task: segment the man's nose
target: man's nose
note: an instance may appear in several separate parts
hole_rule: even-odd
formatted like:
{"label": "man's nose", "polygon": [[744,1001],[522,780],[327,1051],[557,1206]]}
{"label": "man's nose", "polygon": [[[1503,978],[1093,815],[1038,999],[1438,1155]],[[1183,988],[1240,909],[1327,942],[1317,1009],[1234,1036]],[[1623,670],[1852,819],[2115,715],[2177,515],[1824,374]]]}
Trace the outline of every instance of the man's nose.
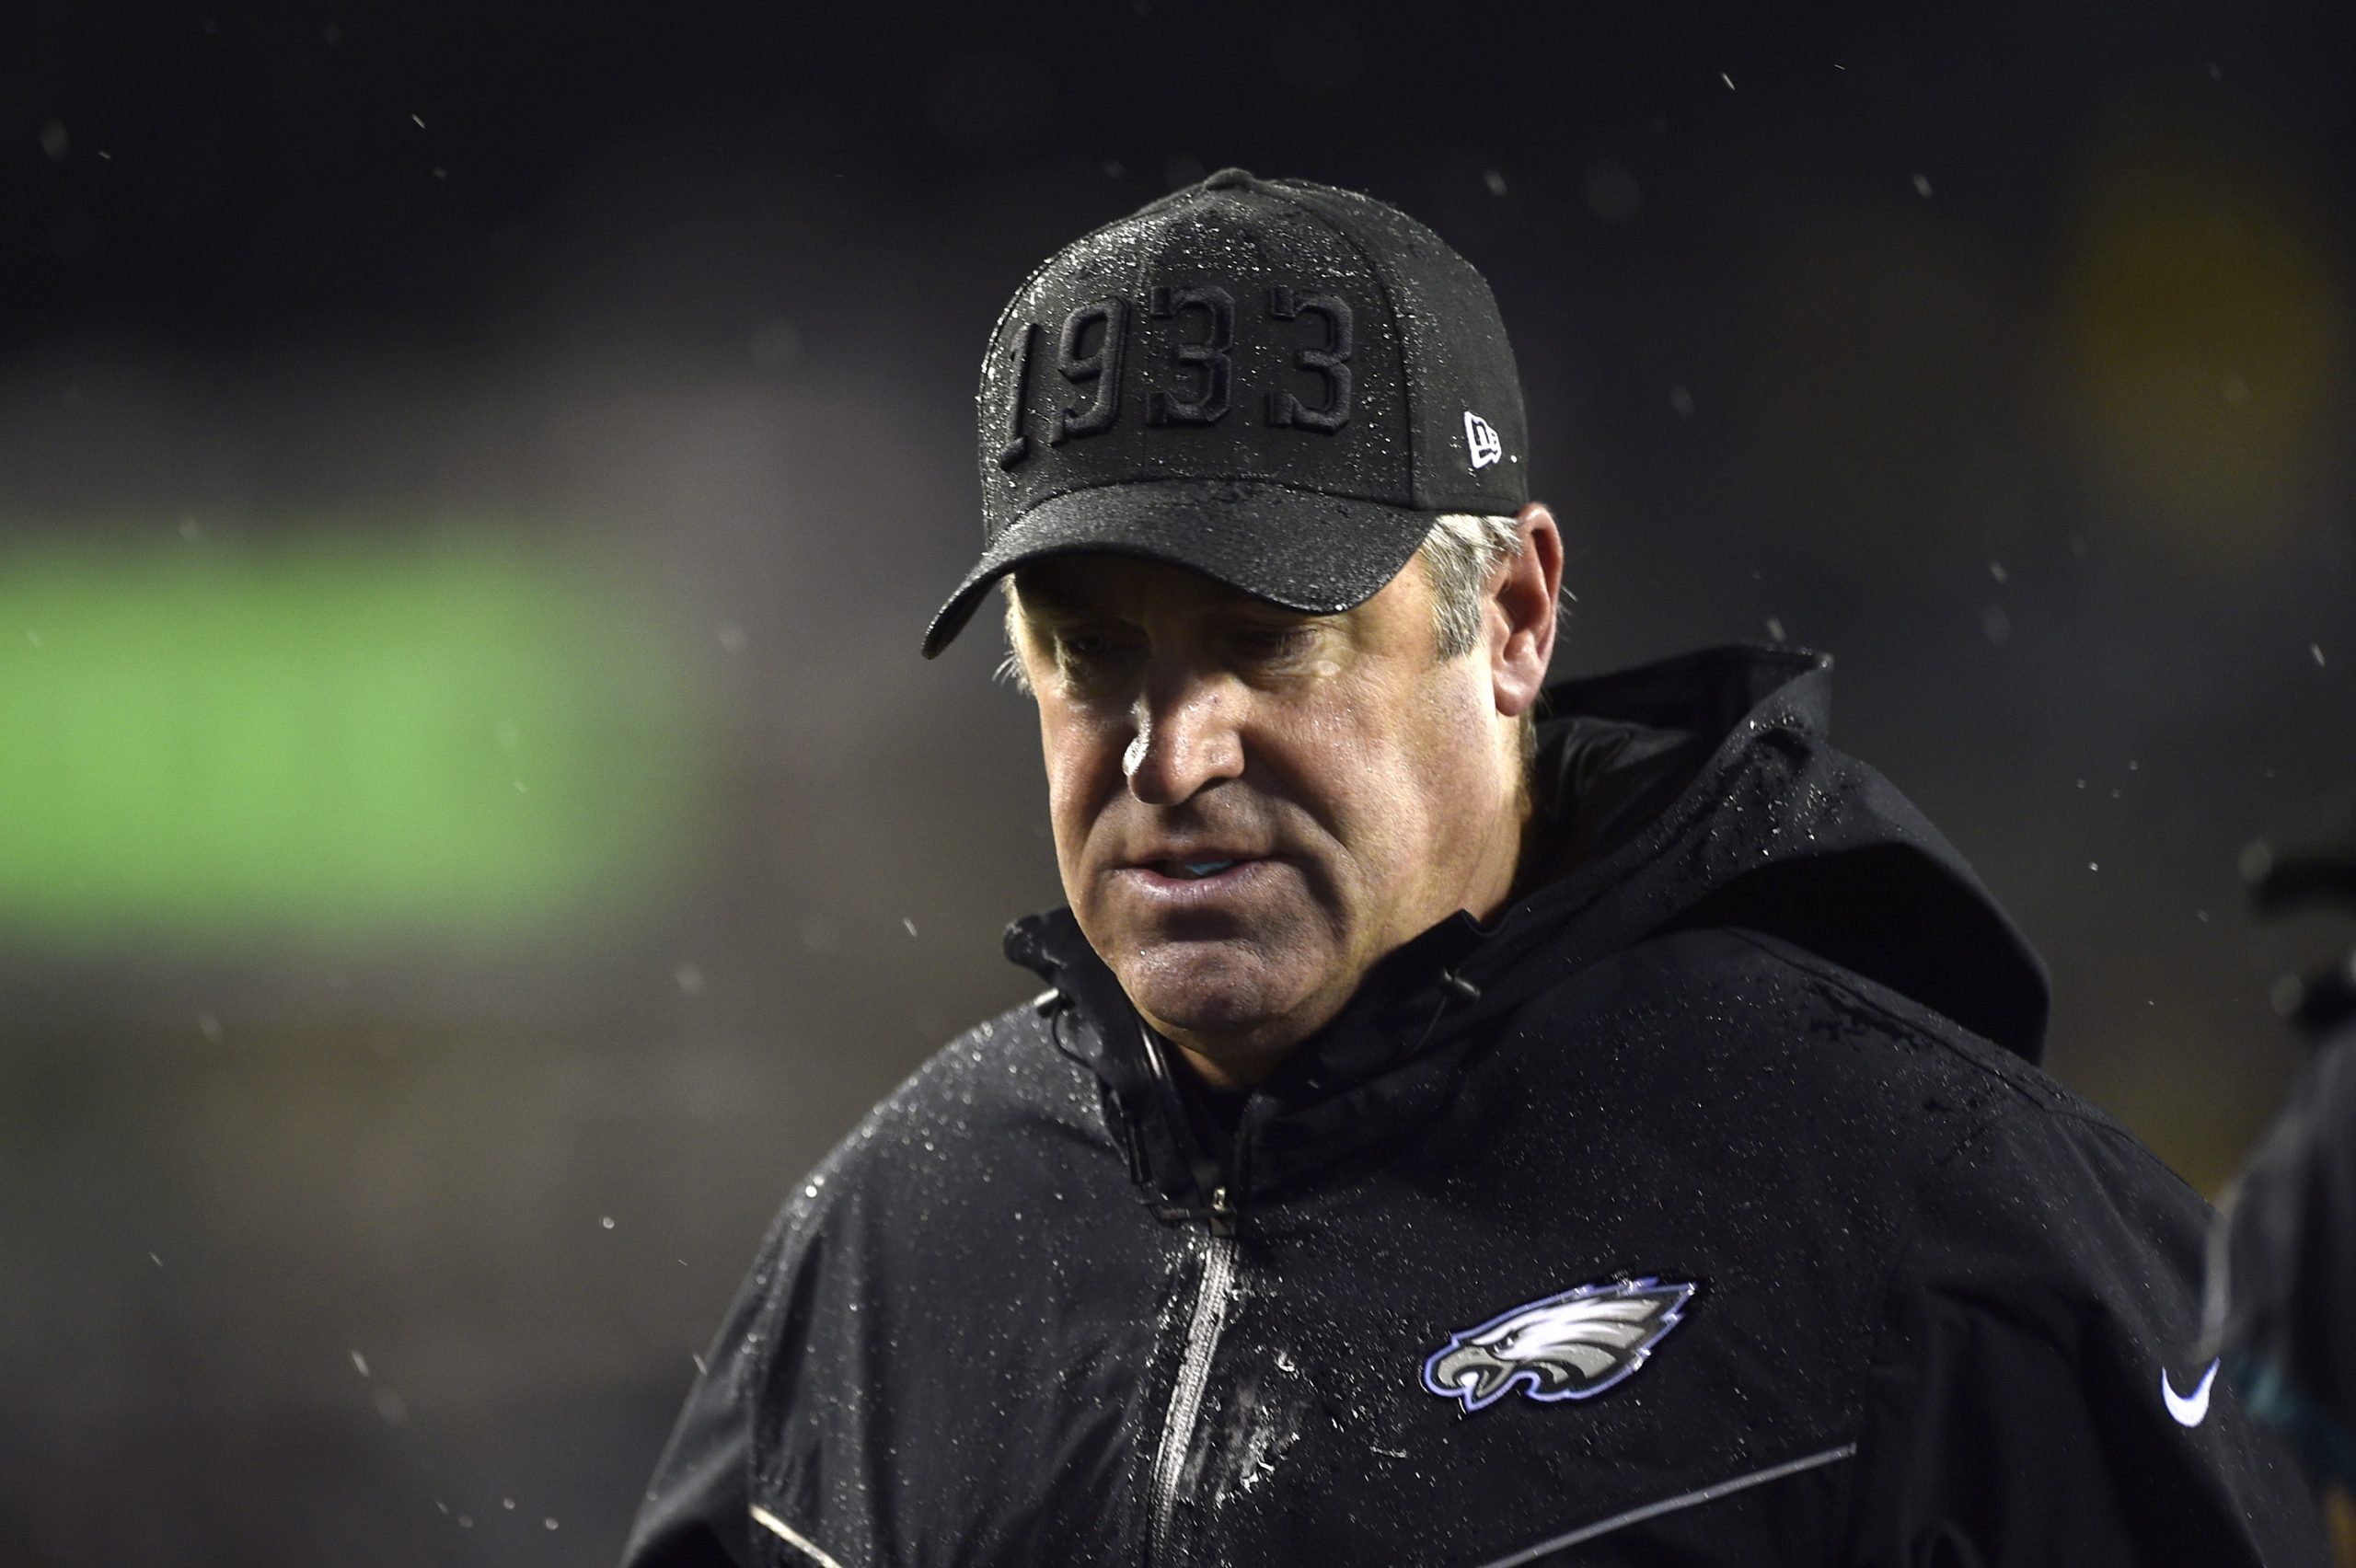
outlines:
{"label": "man's nose", "polygon": [[1133,709],[1134,733],[1122,760],[1130,792],[1144,804],[1167,806],[1181,803],[1212,783],[1242,773],[1243,751],[1240,731],[1241,707],[1248,697],[1230,677],[1184,669],[1149,672]]}

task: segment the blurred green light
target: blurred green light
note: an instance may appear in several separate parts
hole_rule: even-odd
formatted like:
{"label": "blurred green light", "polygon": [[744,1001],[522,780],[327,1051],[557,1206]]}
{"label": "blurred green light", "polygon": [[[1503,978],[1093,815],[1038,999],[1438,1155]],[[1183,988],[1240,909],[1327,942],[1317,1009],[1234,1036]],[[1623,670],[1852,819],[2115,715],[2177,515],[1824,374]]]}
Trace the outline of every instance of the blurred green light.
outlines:
{"label": "blurred green light", "polygon": [[590,572],[509,549],[424,544],[225,556],[213,545],[138,555],[59,549],[0,553],[0,923],[77,947],[161,934],[209,940],[292,933],[358,938],[530,932],[649,891],[676,855],[687,823],[691,752],[683,719],[684,674],[646,613]]}

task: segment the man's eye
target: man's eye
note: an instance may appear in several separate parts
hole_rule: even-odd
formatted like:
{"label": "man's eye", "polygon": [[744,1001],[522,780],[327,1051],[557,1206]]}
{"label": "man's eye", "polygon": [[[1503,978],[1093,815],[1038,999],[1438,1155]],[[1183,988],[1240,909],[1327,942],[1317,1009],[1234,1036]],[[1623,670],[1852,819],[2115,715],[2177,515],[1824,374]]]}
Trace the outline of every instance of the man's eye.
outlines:
{"label": "man's eye", "polygon": [[1104,634],[1071,633],[1058,636],[1056,642],[1057,663],[1067,669],[1096,669],[1111,663],[1120,656],[1121,645],[1116,639]]}
{"label": "man's eye", "polygon": [[1237,634],[1237,644],[1247,656],[1262,659],[1275,659],[1295,654],[1306,648],[1312,637],[1311,628],[1304,626],[1251,628]]}

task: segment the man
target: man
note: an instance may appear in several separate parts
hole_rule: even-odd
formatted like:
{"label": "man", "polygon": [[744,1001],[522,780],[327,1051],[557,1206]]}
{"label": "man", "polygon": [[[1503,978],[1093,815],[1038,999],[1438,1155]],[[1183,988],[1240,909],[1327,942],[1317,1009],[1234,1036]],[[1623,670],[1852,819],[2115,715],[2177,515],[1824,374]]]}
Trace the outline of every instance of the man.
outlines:
{"label": "man", "polygon": [[1007,576],[1014,669],[1036,700],[1066,908],[1016,923],[1006,947],[1051,988],[957,1040],[868,1118],[788,1204],[687,1403],[628,1550],[630,1565],[867,1564],[2309,1563],[2322,1560],[2312,1501],[2292,1468],[2193,1363],[2204,1205],[2130,1137],[2035,1069],[2047,1000],[2040,963],[1947,845],[1880,778],[1826,744],[1827,660],[1799,651],[1727,649],[1543,691],[1564,556],[1557,523],[1530,499],[1515,364],[1485,283],[1429,231],[1365,196],[1226,170],[1071,245],[1024,283],[994,333],[979,398],[986,547],[925,639],[934,653]]}
{"label": "man", "polygon": [[[2245,1389],[2259,1419],[2285,1430],[2314,1471],[2345,1490],[2356,1492],[2356,1025],[2320,1046],[2244,1170],[2217,1249],[2210,1309],[2231,1378]],[[2345,966],[2356,975],[2356,958]]]}
{"label": "man", "polygon": [[[2241,1174],[2212,1251],[2208,1308],[2212,1339],[2223,1349],[2227,1377],[2242,1387],[2258,1419],[2284,1430],[2313,1470],[2347,1493],[2356,1493],[2356,951],[2305,982],[2291,981],[2286,1010],[2317,1039],[2317,1050]],[[2316,853],[2277,860],[2262,844],[2245,865],[2256,877],[2252,898],[2261,915],[2280,916],[2320,905],[2356,910],[2356,852]],[[2342,1561],[2356,1564],[2356,1534],[2342,1528]]]}

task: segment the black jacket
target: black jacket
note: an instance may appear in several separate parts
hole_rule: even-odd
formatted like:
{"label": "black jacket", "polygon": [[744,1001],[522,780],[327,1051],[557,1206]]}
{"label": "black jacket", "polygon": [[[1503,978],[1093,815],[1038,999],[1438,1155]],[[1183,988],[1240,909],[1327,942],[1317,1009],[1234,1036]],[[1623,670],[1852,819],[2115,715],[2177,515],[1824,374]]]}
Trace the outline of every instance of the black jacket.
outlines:
{"label": "black jacket", "polygon": [[1244,1102],[1230,1136],[1180,1081],[1066,911],[1017,923],[1007,947],[1054,988],[959,1038],[867,1118],[788,1203],[691,1395],[627,1551],[629,1568],[752,1564],[2316,1564],[2325,1556],[2313,1501],[2290,1462],[2193,1360],[2205,1205],[2128,1135],[2036,1069],[2047,997],[2040,963],[1949,847],[1881,778],[1825,744],[1829,662],[1798,652],[1723,650],[1552,690],[1541,742],[1543,841],[1517,901],[1488,928],[1458,916],[1384,960],[1345,1010]]}

